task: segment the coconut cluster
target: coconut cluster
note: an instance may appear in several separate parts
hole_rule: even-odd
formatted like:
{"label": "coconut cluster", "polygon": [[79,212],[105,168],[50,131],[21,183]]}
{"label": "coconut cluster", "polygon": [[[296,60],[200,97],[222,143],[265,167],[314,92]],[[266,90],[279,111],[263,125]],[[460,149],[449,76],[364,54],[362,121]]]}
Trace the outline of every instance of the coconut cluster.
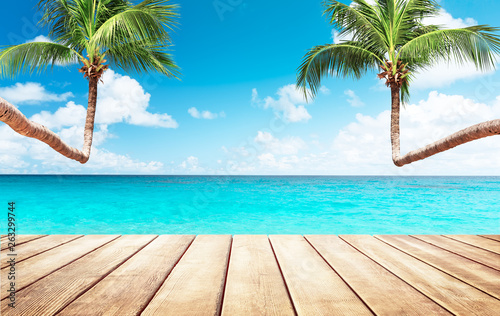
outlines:
{"label": "coconut cluster", "polygon": [[82,58],[81,60],[84,65],[79,71],[79,72],[83,73],[85,78],[95,78],[99,80],[103,74],[105,70],[109,69],[109,65],[104,65],[104,63],[108,61],[104,59],[104,55],[102,56],[97,55],[93,58],[92,62],[87,54],[88,59],[84,59]]}
{"label": "coconut cluster", "polygon": [[378,79],[386,79],[386,85],[387,87],[391,86],[395,86],[400,88],[403,84],[403,83],[407,82],[407,76],[410,70],[406,69],[407,64],[403,64],[400,60],[397,62],[397,66],[395,68],[392,61],[386,60],[384,65],[379,65],[384,71],[378,75]]}

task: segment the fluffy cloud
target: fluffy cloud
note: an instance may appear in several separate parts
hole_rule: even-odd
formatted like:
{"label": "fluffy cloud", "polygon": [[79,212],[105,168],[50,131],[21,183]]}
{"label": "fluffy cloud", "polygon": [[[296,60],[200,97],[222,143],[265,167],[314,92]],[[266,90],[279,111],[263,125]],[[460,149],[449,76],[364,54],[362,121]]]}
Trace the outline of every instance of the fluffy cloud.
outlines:
{"label": "fluffy cloud", "polygon": [[[499,136],[490,137],[465,144],[415,163],[399,168],[393,165],[390,138],[390,111],[384,111],[375,116],[360,114],[356,114],[356,120],[340,130],[329,146],[306,147],[300,138],[287,137],[277,138],[267,132],[259,132],[254,139],[255,144],[247,143],[245,147],[226,151],[234,174],[304,174],[373,175],[500,175],[500,161],[496,158],[500,152]],[[427,99],[407,106],[401,111],[401,154],[417,149],[469,126],[500,117],[500,95],[490,104],[485,104],[457,95],[445,95],[434,91],[429,94]]]}
{"label": "fluffy cloud", "polygon": [[111,70],[107,70],[102,77],[103,82],[99,87],[96,116],[96,122],[102,124],[110,124],[124,122],[132,125],[149,126],[168,128],[177,128],[179,125],[170,115],[166,114],[152,113],[147,111],[151,95],[145,92],[141,85],[135,80],[129,77],[118,74]]}
{"label": "fluffy cloud", "polygon": [[319,90],[322,94],[327,95],[329,95],[331,93],[330,89],[329,89],[325,86],[321,86]]}
{"label": "fluffy cloud", "polygon": [[202,173],[206,170],[199,165],[199,161],[198,157],[190,156],[179,165],[180,169],[184,172],[193,173]]}
{"label": "fluffy cloud", "polygon": [[277,99],[270,96],[263,99],[264,100],[259,99],[258,93],[256,89],[252,89],[252,102],[266,109],[270,108],[281,118],[286,122],[298,122],[307,121],[312,118],[305,107],[307,102],[302,91],[299,91],[294,84],[289,84],[278,89],[277,93],[278,97]]}
{"label": "fluffy cloud", "polygon": [[223,113],[223,111],[219,113],[213,113],[207,110],[201,112],[197,109],[194,107],[192,107],[188,109],[188,113],[194,118],[199,119],[209,119],[207,120],[215,119],[219,117],[223,117],[222,118],[226,116],[224,111]]}
{"label": "fluffy cloud", "polygon": [[0,87],[0,95],[5,99],[10,102],[18,105],[23,104],[37,104],[41,102],[57,102],[66,101],[74,95],[70,92],[68,92],[61,94],[57,94],[49,92],[39,83],[28,82],[26,83],[16,83],[15,85],[7,87]]}
{"label": "fluffy cloud", "polygon": [[[136,160],[128,156],[111,152],[101,147],[108,139],[115,136],[109,133],[107,126],[116,123],[123,122],[134,125],[151,126],[174,128],[179,125],[168,114],[154,114],[147,111],[149,104],[150,95],[145,92],[138,82],[126,76],[119,75],[110,70],[103,76],[104,84],[100,85],[92,152],[89,162],[84,165],[66,158],[61,155],[42,142],[22,136],[16,133],[6,125],[0,126],[0,162],[5,163],[0,169],[1,173],[20,173],[25,172],[36,173],[40,171],[44,173],[92,173],[96,172],[117,173],[157,173],[162,171],[164,166],[161,162],[153,161],[144,162]],[[33,115],[30,119],[46,126],[58,134],[65,142],[76,148],[81,148],[83,144],[83,136],[86,113],[86,107],[70,101],[65,106],[58,108],[55,112],[43,111]]]}
{"label": "fluffy cloud", "polygon": [[272,154],[281,155],[292,155],[297,154],[301,150],[307,148],[306,143],[299,137],[286,137],[282,139],[275,138],[272,134],[268,132],[258,131],[257,135],[254,140],[257,145],[261,146],[263,150]]}
{"label": "fluffy cloud", "polygon": [[432,17],[424,18],[422,22],[428,25],[437,25],[443,28],[449,29],[462,28],[470,26],[477,25],[477,21],[469,17],[464,20],[460,18],[455,18],[443,8],[441,8],[436,16]]}
{"label": "fluffy cloud", "polygon": [[52,43],[54,42],[47,37],[43,35],[40,35],[36,37],[33,39],[29,39],[31,40],[26,41],[26,43],[35,42],[47,42]]}
{"label": "fluffy cloud", "polygon": [[[381,174],[498,174],[500,170],[500,161],[490,158],[496,156],[500,151],[500,144],[494,136],[469,143],[401,168],[391,166],[391,148],[389,136],[390,130],[390,111],[385,111],[374,117],[360,114],[356,115],[356,121],[341,130],[334,142],[333,149],[338,155],[338,163],[344,167],[361,173],[378,168]],[[458,95],[448,95],[431,92],[427,100],[421,101],[417,104],[408,105],[401,113],[401,148],[402,154],[419,148],[449,135],[459,130],[478,123],[500,117],[500,97],[491,105],[482,104]]]}
{"label": "fluffy cloud", "polygon": [[350,98],[346,101],[353,107],[360,107],[364,105],[364,104],[360,99],[355,93],[355,92],[351,90],[348,90],[344,91],[344,94],[348,96]]}

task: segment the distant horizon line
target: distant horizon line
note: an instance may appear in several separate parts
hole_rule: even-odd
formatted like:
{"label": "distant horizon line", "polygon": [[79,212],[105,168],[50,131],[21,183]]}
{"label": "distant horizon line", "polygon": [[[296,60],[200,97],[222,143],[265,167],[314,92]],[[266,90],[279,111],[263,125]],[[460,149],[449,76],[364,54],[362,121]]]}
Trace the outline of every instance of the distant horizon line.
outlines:
{"label": "distant horizon line", "polygon": [[134,176],[155,177],[163,176],[166,177],[500,177],[500,173],[499,175],[313,175],[315,174],[307,175],[268,175],[264,174],[248,175],[243,174],[239,175],[223,175],[209,174],[205,175],[201,174],[0,174],[0,177],[11,176],[97,176],[95,177],[104,176],[117,176],[130,177]]}

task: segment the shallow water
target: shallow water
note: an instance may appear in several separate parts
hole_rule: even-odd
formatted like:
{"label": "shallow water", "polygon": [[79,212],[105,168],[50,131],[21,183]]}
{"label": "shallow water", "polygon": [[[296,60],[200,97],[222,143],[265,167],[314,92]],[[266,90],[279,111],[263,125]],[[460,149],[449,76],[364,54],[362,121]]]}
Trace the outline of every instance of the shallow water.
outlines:
{"label": "shallow water", "polygon": [[0,217],[0,233],[6,233],[7,202],[16,201],[16,223],[20,234],[252,234],[500,234],[500,177],[271,177],[151,176],[8,176],[0,176],[1,203],[5,205],[4,215]]}

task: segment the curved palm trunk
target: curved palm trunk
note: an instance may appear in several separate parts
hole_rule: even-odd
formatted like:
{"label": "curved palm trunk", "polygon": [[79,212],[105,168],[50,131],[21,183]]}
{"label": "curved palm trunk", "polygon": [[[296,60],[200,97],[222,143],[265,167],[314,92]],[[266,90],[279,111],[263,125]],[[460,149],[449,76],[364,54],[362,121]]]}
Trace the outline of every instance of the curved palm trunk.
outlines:
{"label": "curved palm trunk", "polygon": [[8,125],[15,131],[21,135],[37,139],[47,144],[55,150],[66,157],[78,161],[83,164],[88,161],[91,149],[93,133],[97,96],[97,87],[98,79],[90,78],[89,83],[89,94],[87,114],[84,135],[84,145],[82,151],[68,145],[56,134],[41,124],[31,121],[14,106],[0,97],[0,121],[4,122]]}
{"label": "curved palm trunk", "polygon": [[489,136],[500,135],[500,119],[493,120],[474,125],[459,131],[419,149],[412,151],[401,157],[400,152],[400,89],[397,87],[391,87],[392,102],[391,121],[391,131],[392,157],[393,161],[396,166],[400,167],[450,149],[462,144]]}

